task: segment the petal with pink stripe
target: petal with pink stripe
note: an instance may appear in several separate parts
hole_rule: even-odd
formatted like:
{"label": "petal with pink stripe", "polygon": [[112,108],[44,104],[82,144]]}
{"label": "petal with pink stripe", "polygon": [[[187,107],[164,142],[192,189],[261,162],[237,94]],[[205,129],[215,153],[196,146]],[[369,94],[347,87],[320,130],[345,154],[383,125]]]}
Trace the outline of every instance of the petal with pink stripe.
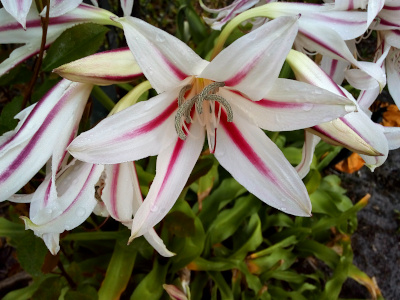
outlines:
{"label": "petal with pink stripe", "polygon": [[121,5],[123,12],[124,16],[130,16],[132,13],[133,6],[134,2],[134,0],[121,0]]}
{"label": "petal with pink stripe", "polygon": [[[133,216],[142,204],[143,200],[139,185],[139,183],[133,161],[124,163],[105,166],[105,185],[101,196],[111,216],[118,221],[119,221],[129,228],[131,228]],[[152,227],[144,236],[146,239],[160,255],[167,257],[175,255],[167,249],[164,243]]]}
{"label": "petal with pink stripe", "polygon": [[[82,0],[67,0],[69,1],[61,0],[50,0],[50,8],[49,13],[50,17],[57,17],[63,15],[76,8],[82,3]],[[46,17],[46,13],[47,7],[44,7],[44,8],[40,14],[42,17]]]}
{"label": "petal with pink stripe", "polygon": [[179,39],[141,20],[129,17],[113,20],[120,22],[123,26],[128,45],[141,69],[155,90],[159,93],[170,90],[180,84],[180,81],[191,75],[198,75],[208,63],[199,57],[195,52]]}
{"label": "petal with pink stripe", "polygon": [[3,0],[1,1],[5,10],[11,15],[21,24],[24,29],[26,28],[26,18],[32,3],[32,0]]}
{"label": "petal with pink stripe", "polygon": [[132,229],[131,240],[146,233],[159,222],[160,222],[172,207],[181,193],[198,158],[203,147],[205,135],[203,127],[197,121],[189,125],[190,133],[185,141],[181,140],[176,136],[173,143],[163,150],[157,157],[156,175],[145,200],[136,213],[132,225]]}
{"label": "petal with pink stripe", "polygon": [[16,192],[33,177],[52,155],[54,155],[53,162],[54,173],[56,172],[62,160],[65,149],[76,127],[77,122],[81,115],[92,86],[63,80],[50,91],[40,102],[36,104],[17,131],[7,134],[0,147],[4,149],[1,153],[0,166],[0,200],[2,201],[6,199]]}
{"label": "petal with pink stripe", "polygon": [[302,158],[300,163],[295,168],[299,175],[299,177],[303,179],[308,173],[310,171],[310,167],[314,156],[314,151],[316,146],[321,139],[317,136],[311,133],[306,130],[305,133],[305,139],[302,151]]}
{"label": "petal with pink stripe", "polygon": [[[93,210],[98,200],[94,199],[95,187],[104,168],[102,165],[95,165],[76,161],[71,163],[65,172],[58,177],[56,182],[58,197],[45,208],[30,212],[30,219],[24,218],[26,228],[32,229],[36,235],[41,236],[45,234],[59,234],[66,230],[71,230],[79,225],[86,220]],[[32,200],[32,204],[37,201],[45,195],[47,183],[50,179],[49,175],[35,193]]]}
{"label": "petal with pink stripe", "polygon": [[119,83],[129,82],[142,75],[144,75],[136,61],[129,48],[122,48],[114,50],[106,51],[94,54],[61,66],[52,71],[63,77],[72,81],[88,83],[99,85],[107,85]]}
{"label": "petal with pink stripe", "polygon": [[137,160],[146,157],[153,155],[157,155],[162,149],[172,143],[177,135],[174,125],[175,119],[175,113],[178,108],[177,97],[181,86],[171,91],[163,93],[146,101],[140,102],[124,110],[105,119],[92,129],[79,135],[68,147],[68,151],[75,157],[86,162],[106,164],[111,164]]}
{"label": "petal with pink stripe", "polygon": [[257,124],[258,127],[273,131],[282,131],[295,130],[310,127],[320,123],[329,121],[335,118],[340,117],[356,109],[355,103],[346,97],[340,96],[318,87],[312,85],[297,81],[285,79],[277,79],[272,87],[261,101],[253,101],[237,93],[231,92],[225,89],[220,89],[220,94],[230,103],[248,114],[248,118]]}
{"label": "petal with pink stripe", "polygon": [[260,128],[248,122],[240,115],[236,113],[234,118],[234,122],[228,123],[226,120],[226,113],[223,111],[219,128],[217,130],[217,137],[215,155],[221,165],[241,184],[250,192],[269,205],[290,214],[301,216],[311,216],[311,205],[309,197],[305,187],[295,170],[286,159],[282,153],[278,148],[265,134]]}
{"label": "petal with pink stripe", "polygon": [[272,21],[247,34],[242,38],[237,40],[221,52],[204,70],[198,77],[211,79],[215,81],[225,82],[226,86],[239,90],[245,94],[253,100],[259,100],[267,94],[268,90],[272,87],[274,80],[278,77],[280,70],[296,36],[298,27],[297,24],[297,17],[283,17]]}

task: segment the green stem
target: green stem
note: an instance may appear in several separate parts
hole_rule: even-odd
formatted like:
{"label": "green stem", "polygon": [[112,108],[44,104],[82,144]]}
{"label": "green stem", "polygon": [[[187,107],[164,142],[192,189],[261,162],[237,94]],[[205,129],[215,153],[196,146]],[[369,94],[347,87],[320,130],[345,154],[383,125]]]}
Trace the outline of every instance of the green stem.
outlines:
{"label": "green stem", "polygon": [[93,96],[109,111],[110,111],[114,108],[115,104],[100,87],[96,86],[95,85],[92,91]]}

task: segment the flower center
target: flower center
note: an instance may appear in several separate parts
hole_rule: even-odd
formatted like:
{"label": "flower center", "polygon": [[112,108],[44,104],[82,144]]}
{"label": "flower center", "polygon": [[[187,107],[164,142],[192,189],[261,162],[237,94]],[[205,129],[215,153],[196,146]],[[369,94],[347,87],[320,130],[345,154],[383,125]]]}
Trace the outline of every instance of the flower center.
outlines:
{"label": "flower center", "polygon": [[[210,143],[210,135],[215,135],[215,131],[219,122],[219,118],[221,106],[224,108],[227,114],[227,121],[232,123],[233,117],[232,109],[227,100],[218,94],[219,88],[225,86],[225,82],[213,82],[205,86],[203,79],[196,79],[195,83],[184,86],[179,93],[178,100],[178,110],[175,116],[175,128],[178,135],[182,140],[186,140],[186,135],[182,127],[186,128],[185,122],[188,124],[192,122],[191,112],[193,107],[195,107],[195,112],[200,123],[206,127],[208,135],[209,145]],[[215,102],[220,103],[218,117],[216,117],[215,110]],[[185,94],[189,91],[189,96],[194,93],[195,95],[189,99],[185,99]],[[203,111],[204,105],[207,109]]]}

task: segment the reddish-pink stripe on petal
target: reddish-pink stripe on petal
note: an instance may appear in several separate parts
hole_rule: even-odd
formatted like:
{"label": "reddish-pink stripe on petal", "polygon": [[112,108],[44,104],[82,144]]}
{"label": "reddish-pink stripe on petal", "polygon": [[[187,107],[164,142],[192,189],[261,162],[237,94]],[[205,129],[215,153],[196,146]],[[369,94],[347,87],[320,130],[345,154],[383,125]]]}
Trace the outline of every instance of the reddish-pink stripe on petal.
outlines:
{"label": "reddish-pink stripe on petal", "polygon": [[382,10],[400,10],[400,6],[390,6],[384,5]]}
{"label": "reddish-pink stripe on petal", "polygon": [[331,65],[331,67],[329,75],[332,79],[333,78],[335,74],[338,62],[338,60],[333,59]]}
{"label": "reddish-pink stripe on petal", "polygon": [[358,135],[367,143],[370,144],[370,143],[356,128],[352,126],[350,122],[349,122],[344,118],[342,117],[338,118],[350,128]]}
{"label": "reddish-pink stripe on petal", "polygon": [[227,115],[223,109],[221,113],[220,125],[222,126],[226,133],[232,141],[247,159],[261,174],[267,178],[272,182],[277,185],[279,185],[279,182],[270,169],[266,166],[264,162],[253,149],[251,145],[247,141],[237,126],[232,122],[227,122]]}
{"label": "reddish-pink stripe on petal", "polygon": [[[58,216],[57,217],[56,219],[60,217],[69,211],[73,206],[79,199],[84,192],[88,185],[91,178],[92,177],[96,167],[96,165],[92,165],[91,169],[87,178],[85,181],[85,182],[78,194],[68,207],[64,210],[62,214]],[[93,189],[94,191],[94,186]]]}
{"label": "reddish-pink stripe on petal", "polygon": [[48,203],[49,198],[52,184],[52,182],[54,181],[50,180],[47,186],[44,199],[44,207],[46,207]]}
{"label": "reddish-pink stripe on petal", "polygon": [[178,79],[182,80],[188,77],[188,75],[181,71],[178,67],[168,60],[165,56],[160,53],[160,54],[165,62]]}
{"label": "reddish-pink stripe on petal", "polygon": [[27,117],[21,127],[16,134],[11,137],[10,138],[10,139],[6,141],[1,145],[0,146],[0,151],[7,145],[19,136],[19,135],[25,128],[29,122],[35,115],[42,105],[43,106],[46,102],[47,98],[51,96],[51,94],[59,87],[56,85],[48,92],[46,94],[41,101],[39,101]]}
{"label": "reddish-pink stripe on petal", "polygon": [[177,108],[178,107],[177,100],[172,102],[169,106],[167,106],[165,110],[155,118],[132,131],[127,133],[122,136],[115,139],[114,141],[121,141],[132,138],[136,137],[139,135],[145,134],[150,132],[156,128],[162,125],[168,118]]}
{"label": "reddish-pink stripe on petal", "polygon": [[229,79],[225,81],[225,85],[228,86],[234,86],[240,83],[254,67],[258,61],[261,56],[261,54],[257,56],[253,58],[253,60],[246,65],[237,73],[232,77]]}
{"label": "reddish-pink stripe on petal", "polygon": [[69,98],[70,92],[66,92],[63,96],[59,101],[49,113],[43,122],[43,123],[24,148],[9,166],[0,175],[0,183],[4,182],[14,172],[28,159],[32,151],[36,145],[41,139],[46,130],[56,118],[56,117],[66,103]]}
{"label": "reddish-pink stripe on petal", "polygon": [[120,167],[120,164],[116,164],[112,166],[112,179],[110,191],[111,203],[111,209],[113,214],[116,219],[120,219],[119,218],[117,207],[117,199],[118,183]]}

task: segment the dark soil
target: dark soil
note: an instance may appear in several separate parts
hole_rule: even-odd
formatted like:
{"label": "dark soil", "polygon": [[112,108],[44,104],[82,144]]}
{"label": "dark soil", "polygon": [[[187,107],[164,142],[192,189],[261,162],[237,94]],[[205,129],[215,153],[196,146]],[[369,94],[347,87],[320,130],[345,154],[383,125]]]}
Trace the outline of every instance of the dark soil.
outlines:
{"label": "dark soil", "polygon": [[[399,228],[400,212],[400,150],[390,151],[388,159],[384,165],[371,172],[368,168],[364,167],[356,173],[352,174],[340,174],[342,181],[342,186],[348,190],[347,195],[355,202],[359,200],[369,192],[371,198],[367,206],[358,213],[358,229],[352,236],[352,244],[354,252],[354,264],[371,277],[375,278],[385,300],[400,300],[400,233]],[[346,282],[346,296],[355,297],[359,297],[365,294],[364,288],[359,285],[355,282]]]}

